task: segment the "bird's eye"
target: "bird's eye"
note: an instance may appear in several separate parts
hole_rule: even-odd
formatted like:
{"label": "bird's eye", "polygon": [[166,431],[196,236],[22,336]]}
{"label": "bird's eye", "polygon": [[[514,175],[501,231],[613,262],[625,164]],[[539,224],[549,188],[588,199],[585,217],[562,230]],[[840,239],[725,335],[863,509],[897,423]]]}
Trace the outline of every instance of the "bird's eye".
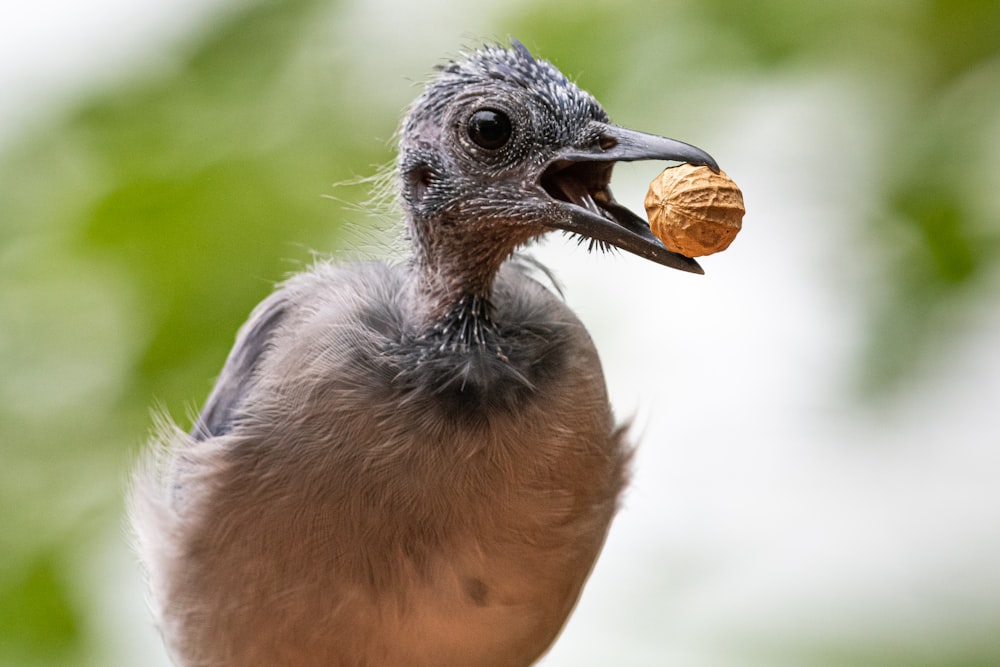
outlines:
{"label": "bird's eye", "polygon": [[504,146],[510,139],[512,132],[512,125],[508,116],[503,112],[491,109],[480,109],[473,113],[468,122],[467,131],[470,138],[479,147],[490,150],[495,150]]}

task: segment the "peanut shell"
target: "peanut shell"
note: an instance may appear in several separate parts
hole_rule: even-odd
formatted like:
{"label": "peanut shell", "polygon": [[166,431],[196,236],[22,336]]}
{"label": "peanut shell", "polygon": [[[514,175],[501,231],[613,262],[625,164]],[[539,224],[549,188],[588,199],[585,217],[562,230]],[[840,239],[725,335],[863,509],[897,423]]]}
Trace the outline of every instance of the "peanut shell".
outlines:
{"label": "peanut shell", "polygon": [[745,210],[741,190],[724,172],[715,173],[707,167],[683,164],[665,170],[651,182],[644,202],[651,230],[670,250],[689,257],[703,256],[725,250],[740,231]]}

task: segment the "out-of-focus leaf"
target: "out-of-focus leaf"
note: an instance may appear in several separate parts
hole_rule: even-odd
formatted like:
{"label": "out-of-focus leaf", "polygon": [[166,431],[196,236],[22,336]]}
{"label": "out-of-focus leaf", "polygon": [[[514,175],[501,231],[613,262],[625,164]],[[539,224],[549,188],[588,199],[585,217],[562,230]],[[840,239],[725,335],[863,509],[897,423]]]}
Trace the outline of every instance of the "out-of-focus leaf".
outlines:
{"label": "out-of-focus leaf", "polygon": [[0,573],[0,644],[0,665],[68,664],[67,660],[78,651],[83,640],[79,613],[71,600],[63,572],[52,553],[43,553],[27,564],[25,571],[16,571],[9,562]]}

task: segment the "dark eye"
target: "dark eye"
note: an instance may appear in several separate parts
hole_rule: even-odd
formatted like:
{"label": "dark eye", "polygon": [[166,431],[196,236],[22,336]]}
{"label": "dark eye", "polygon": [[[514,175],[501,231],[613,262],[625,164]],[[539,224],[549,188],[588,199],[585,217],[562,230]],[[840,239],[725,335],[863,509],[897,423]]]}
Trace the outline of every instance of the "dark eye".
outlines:
{"label": "dark eye", "polygon": [[512,127],[509,117],[503,112],[491,109],[480,109],[473,113],[468,122],[467,131],[470,138],[474,143],[484,149],[495,150],[504,146],[510,139],[512,132]]}

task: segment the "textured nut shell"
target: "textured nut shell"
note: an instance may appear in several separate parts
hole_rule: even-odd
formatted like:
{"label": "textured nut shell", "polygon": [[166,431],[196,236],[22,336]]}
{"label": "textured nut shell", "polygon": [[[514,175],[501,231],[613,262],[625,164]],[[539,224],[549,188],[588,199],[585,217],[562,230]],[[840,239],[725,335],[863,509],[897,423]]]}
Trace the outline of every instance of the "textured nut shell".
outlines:
{"label": "textured nut shell", "polygon": [[706,167],[683,164],[665,170],[651,182],[644,202],[652,232],[671,250],[689,257],[702,256],[726,250],[739,231],[745,210],[741,190],[723,171],[717,174]]}

